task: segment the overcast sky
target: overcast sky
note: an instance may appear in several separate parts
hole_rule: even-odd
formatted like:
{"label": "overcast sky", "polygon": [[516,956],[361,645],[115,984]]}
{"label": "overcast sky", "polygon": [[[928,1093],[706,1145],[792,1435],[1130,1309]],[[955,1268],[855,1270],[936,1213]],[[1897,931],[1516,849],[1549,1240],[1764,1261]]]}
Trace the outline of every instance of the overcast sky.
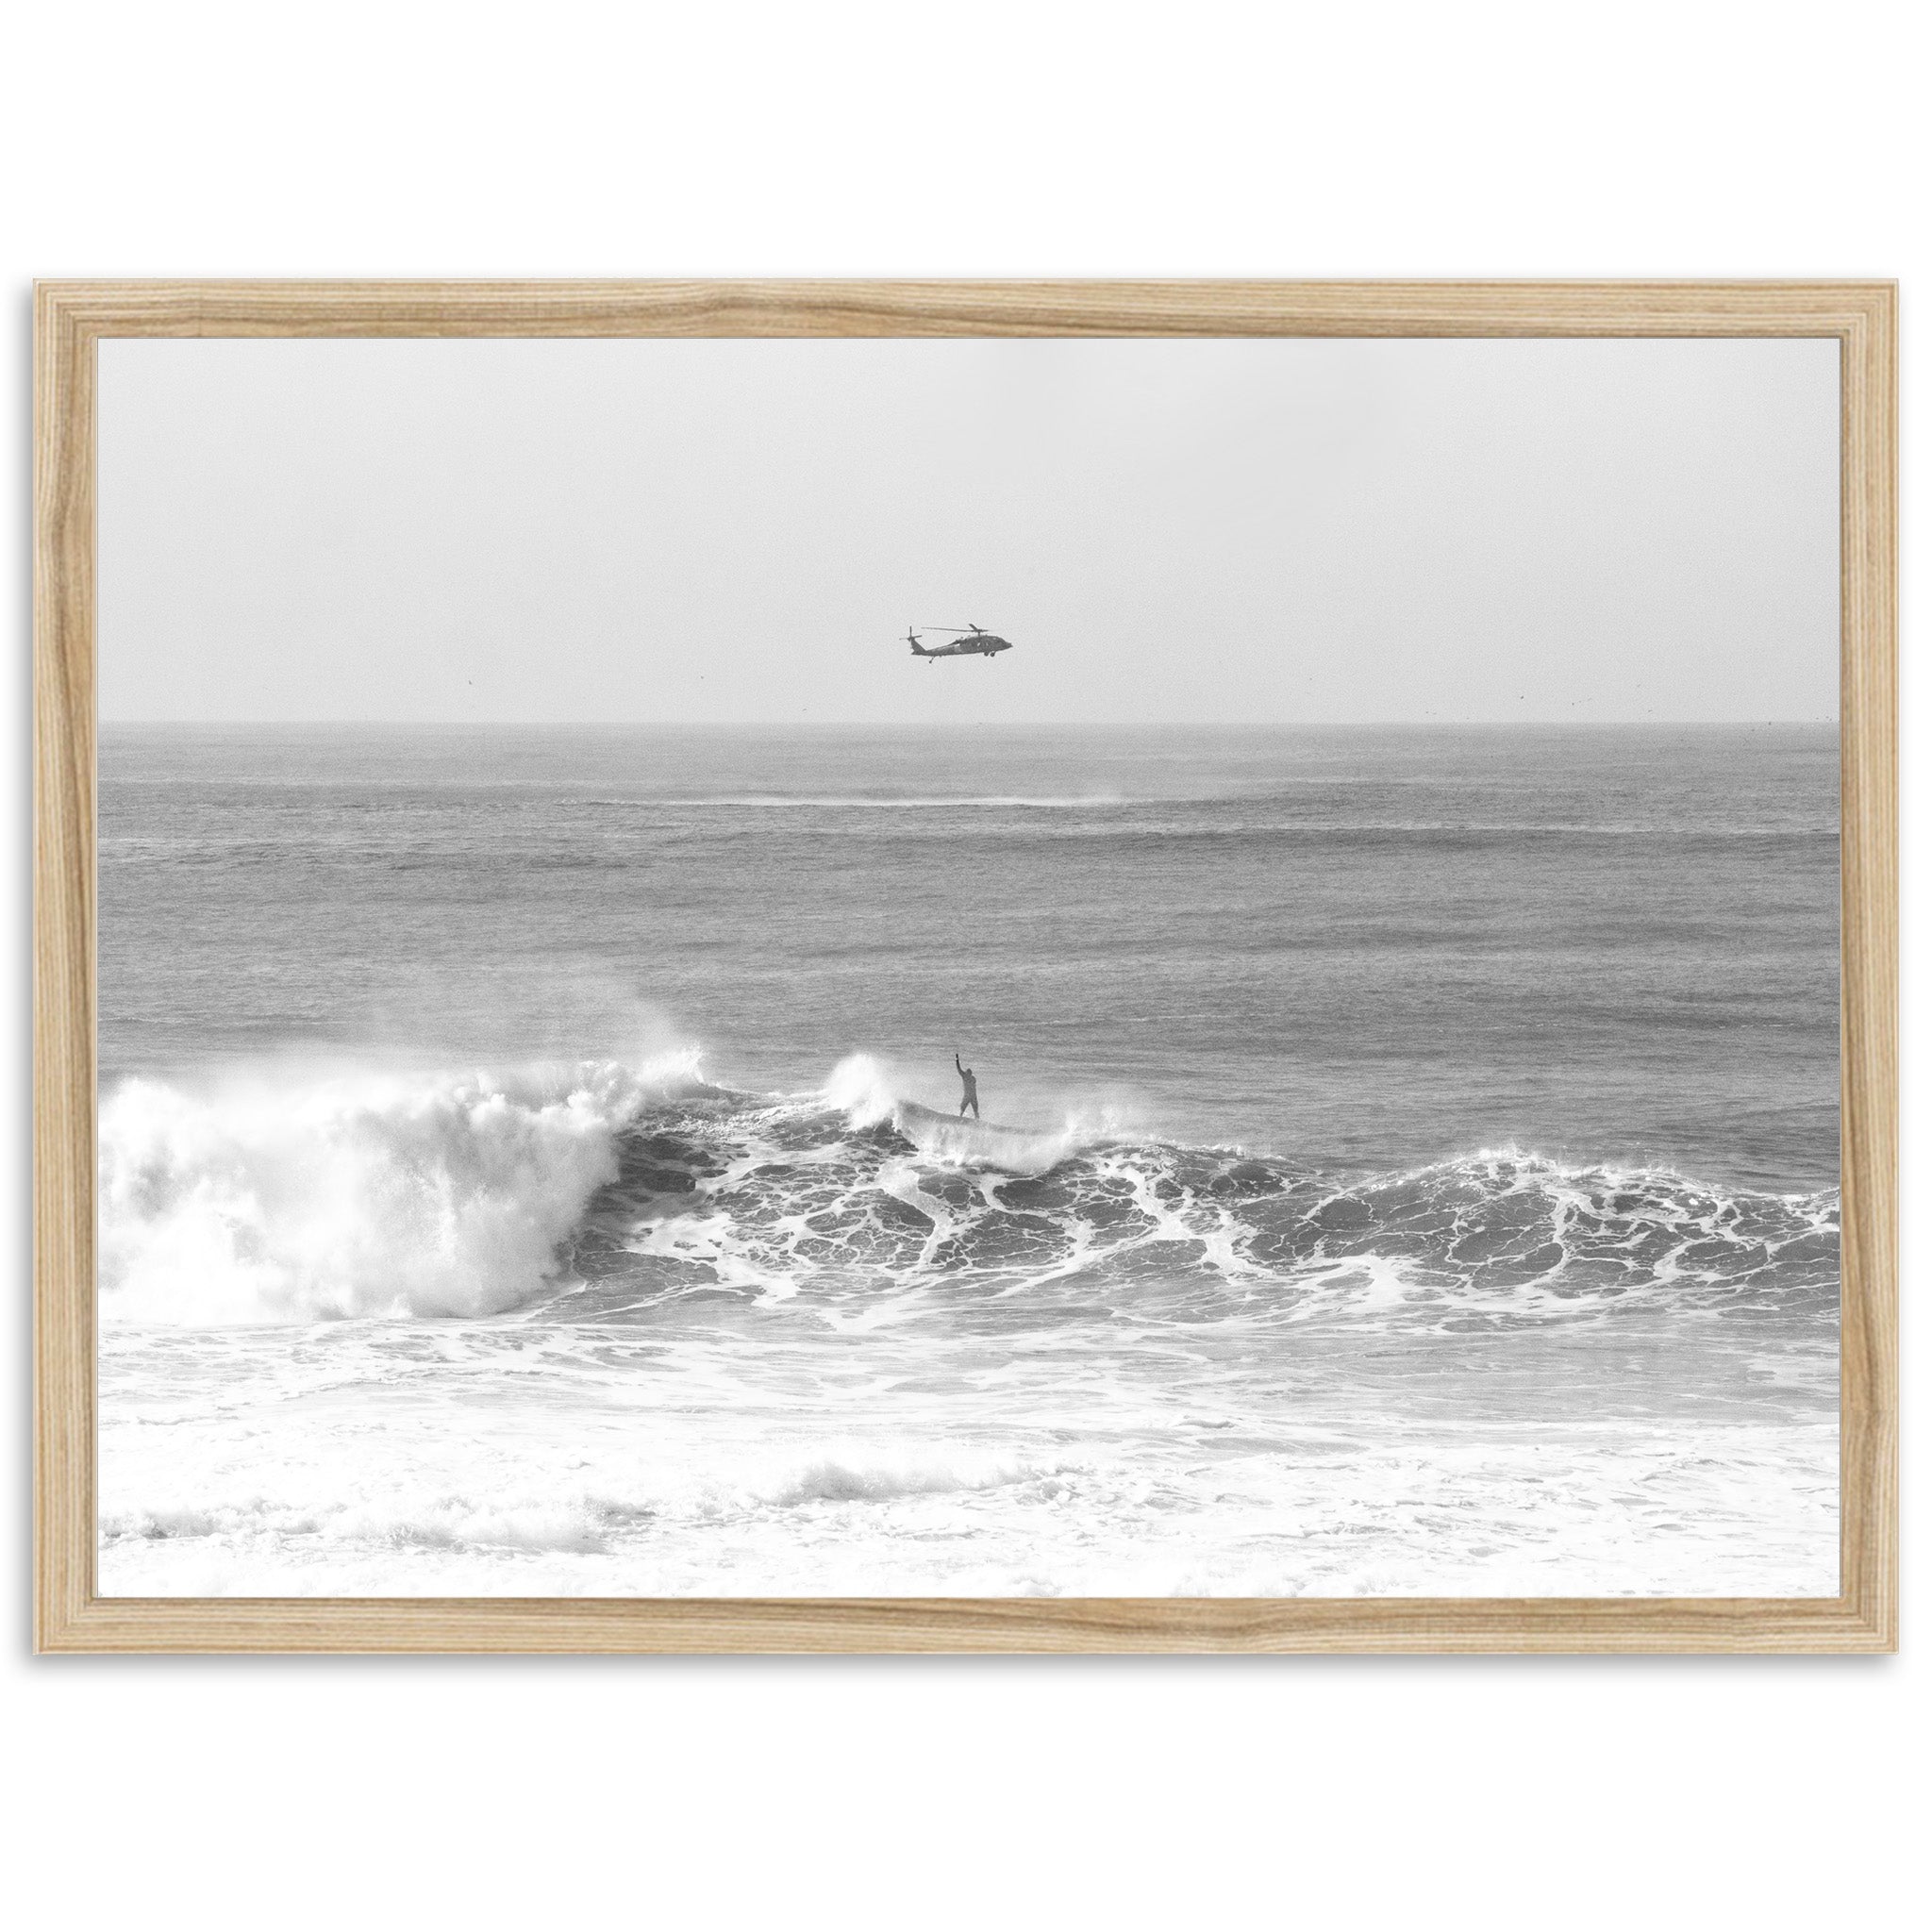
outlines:
{"label": "overcast sky", "polygon": [[[104,719],[1018,722],[1832,719],[1838,713],[1838,348],[1834,341],[111,341],[100,345],[101,709]],[[976,622],[1013,640],[995,661],[918,662],[901,641],[907,626]]]}

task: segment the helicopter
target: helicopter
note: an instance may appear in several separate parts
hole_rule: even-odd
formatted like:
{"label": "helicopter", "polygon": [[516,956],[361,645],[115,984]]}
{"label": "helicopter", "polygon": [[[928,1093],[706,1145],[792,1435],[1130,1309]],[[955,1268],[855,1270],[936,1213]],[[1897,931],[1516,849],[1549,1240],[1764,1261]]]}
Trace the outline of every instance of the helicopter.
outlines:
{"label": "helicopter", "polygon": [[1009,641],[973,624],[963,630],[948,626],[925,626],[930,629],[955,635],[958,641],[928,649],[921,644],[917,631],[909,625],[906,636],[914,655],[929,659],[980,656],[991,660],[998,653],[1014,648]]}

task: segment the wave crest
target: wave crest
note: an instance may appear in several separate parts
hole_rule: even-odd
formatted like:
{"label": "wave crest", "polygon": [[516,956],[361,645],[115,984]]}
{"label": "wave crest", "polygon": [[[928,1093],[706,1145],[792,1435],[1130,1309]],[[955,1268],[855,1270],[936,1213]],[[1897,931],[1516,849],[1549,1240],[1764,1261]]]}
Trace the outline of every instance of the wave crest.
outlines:
{"label": "wave crest", "polygon": [[793,1305],[836,1328],[931,1322],[950,1332],[1090,1320],[1294,1322],[1326,1316],[1434,1325],[1601,1314],[1619,1307],[1825,1314],[1835,1307],[1840,1262],[1837,1191],[1790,1197],[1729,1191],[1666,1171],[1570,1166],[1512,1149],[1481,1153],[1403,1173],[1341,1177],[1276,1158],[1122,1137],[1030,1135],[958,1122],[901,1101],[886,1113],[874,1072],[848,1064],[849,1088],[776,1107],[700,1113],[655,1123],[573,1245],[574,1284],[549,1312],[591,1321],[655,1320],[682,1299]]}
{"label": "wave crest", "polygon": [[553,1272],[556,1256],[595,1193],[619,1175],[618,1131],[646,1106],[696,1075],[688,1061],[649,1076],[611,1064],[440,1080],[343,1076],[298,1087],[236,1080],[208,1092],[189,1092],[146,1079],[125,1083],[100,1112],[101,1308],[110,1320],[219,1324],[391,1315],[488,1315],[525,1302]]}
{"label": "wave crest", "polygon": [[1028,1131],[952,1118],[895,1096],[891,1067],[864,1054],[841,1061],[820,1091],[788,1098],[731,1093],[705,1084],[692,1055],[640,1072],[612,1063],[446,1079],[346,1077],[294,1087],[239,1083],[199,1094],[137,1080],[110,1096],[101,1115],[101,1309],[109,1320],[208,1325],[363,1317],[490,1316],[518,1309],[569,1322],[649,1322],[685,1301],[787,1304],[837,1329],[905,1322],[995,1329],[1068,1321],[1303,1321],[1314,1316],[1449,1324],[1600,1313],[1619,1305],[1824,1314],[1835,1308],[1840,1265],[1837,1195],[1754,1195],[1662,1171],[1573,1167],[1506,1148],[1404,1173],[1346,1177],[1237,1149],[1181,1146],[1079,1124]]}

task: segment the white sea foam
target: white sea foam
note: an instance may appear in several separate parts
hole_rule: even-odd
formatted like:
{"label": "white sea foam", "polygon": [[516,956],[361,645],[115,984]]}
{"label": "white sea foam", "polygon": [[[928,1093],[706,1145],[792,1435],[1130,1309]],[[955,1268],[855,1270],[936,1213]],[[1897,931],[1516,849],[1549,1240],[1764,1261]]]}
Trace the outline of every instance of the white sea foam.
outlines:
{"label": "white sea foam", "polygon": [[[617,1342],[553,1334],[535,1359],[502,1327],[346,1324],[313,1332],[228,1330],[188,1339],[111,1330],[104,1353],[100,1578],[107,1593],[681,1594],[1528,1593],[1829,1594],[1836,1587],[1836,1460],[1828,1362],[1816,1363],[1807,1405],[1761,1391],[1748,1399],[1717,1356],[1704,1377],[1731,1391],[1725,1415],[1661,1418],[1576,1401],[1602,1379],[1587,1357],[1537,1355],[1537,1386],[1501,1404],[1469,1397],[1471,1357],[1419,1345],[1381,1358],[1318,1339],[1257,1364],[1246,1342],[1203,1336],[1184,1353],[1112,1330],[1067,1336],[1048,1352],[979,1354],[961,1337],[936,1385],[932,1342],[869,1339],[862,1385],[844,1349],[742,1351],[703,1329]],[[1506,1370],[1520,1342],[1477,1358]]]}
{"label": "white sea foam", "polygon": [[101,1309],[111,1320],[193,1324],[304,1321],[371,1314],[484,1315],[515,1306],[539,1287],[594,1191],[617,1175],[617,1132],[680,1066],[658,1070],[657,1079],[608,1062],[518,1075],[406,1078],[347,1074],[303,1086],[239,1078],[195,1092],[150,1080],[129,1081],[108,1096],[100,1113]]}

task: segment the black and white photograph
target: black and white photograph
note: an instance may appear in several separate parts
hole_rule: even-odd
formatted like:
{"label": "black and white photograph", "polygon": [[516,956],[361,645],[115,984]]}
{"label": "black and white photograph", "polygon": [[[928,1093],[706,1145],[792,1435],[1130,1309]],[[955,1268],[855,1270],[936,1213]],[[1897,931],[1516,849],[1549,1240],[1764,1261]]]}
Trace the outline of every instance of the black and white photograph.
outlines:
{"label": "black and white photograph", "polygon": [[99,356],[98,1591],[127,1597],[1833,1597],[1840,1566],[1840,358],[1830,339],[106,341]]}
{"label": "black and white photograph", "polygon": [[1914,653],[1932,395],[1923,23],[1895,0],[1798,12],[1701,0],[1627,7],[789,7],[123,6],[25,8],[8,35],[13,527],[12,1039],[14,1640],[5,1675],[13,1921],[34,1928],[566,1932],[610,1925],[1404,1932],[1875,1932],[1923,1917],[1932,1646],[1909,1578],[1932,1494],[1925,1226],[1932,687]]}

